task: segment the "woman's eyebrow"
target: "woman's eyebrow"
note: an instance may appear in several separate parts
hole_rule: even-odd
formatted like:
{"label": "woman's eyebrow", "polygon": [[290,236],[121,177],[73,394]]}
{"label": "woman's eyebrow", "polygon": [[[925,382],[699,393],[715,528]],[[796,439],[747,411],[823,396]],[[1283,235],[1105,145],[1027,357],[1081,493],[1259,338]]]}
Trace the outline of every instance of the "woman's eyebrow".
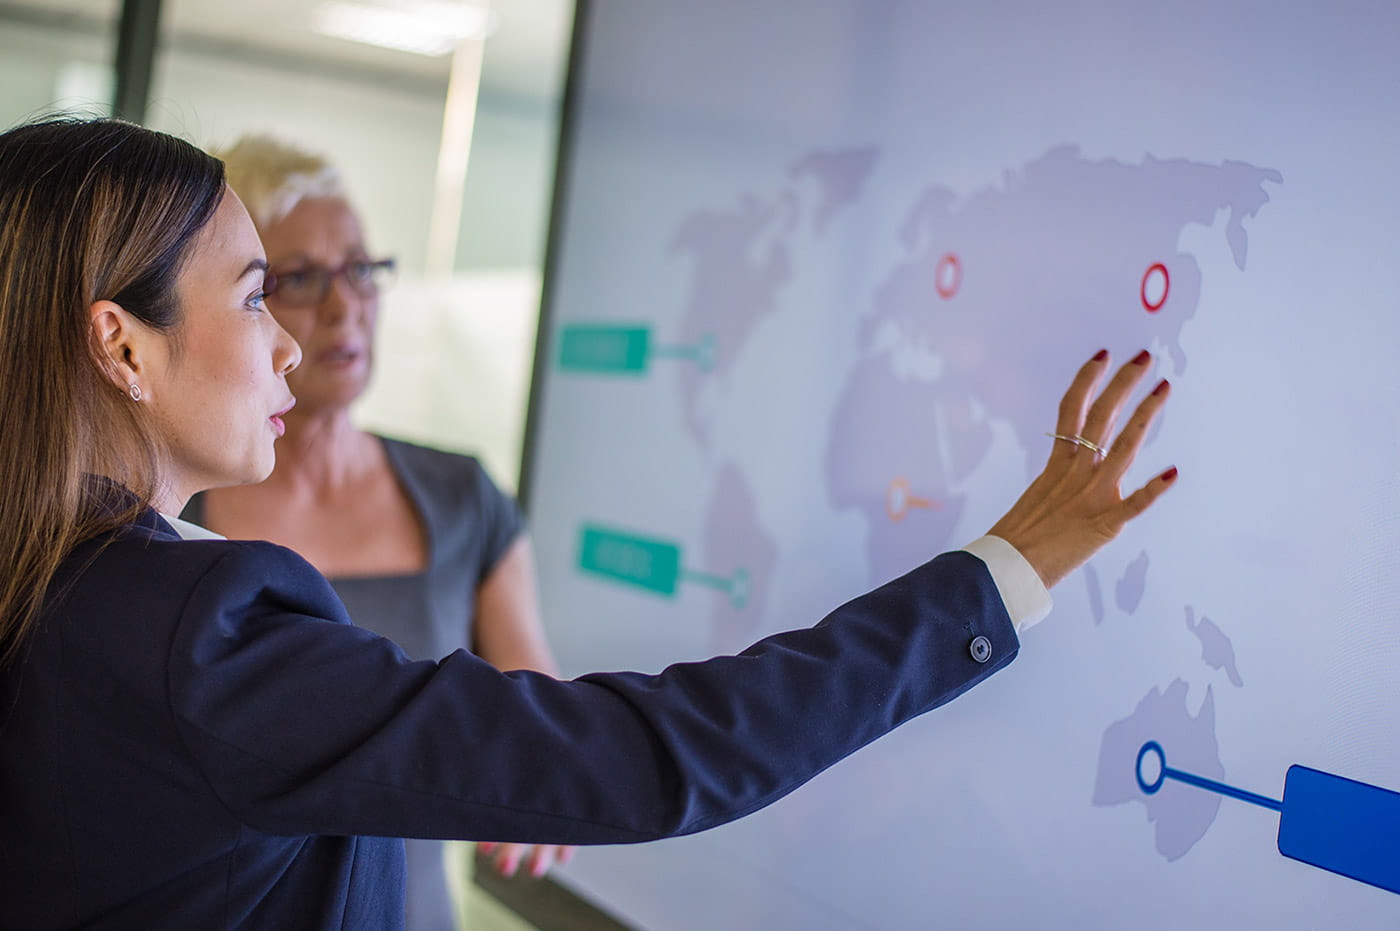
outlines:
{"label": "woman's eyebrow", "polygon": [[254,272],[259,272],[265,275],[269,269],[268,261],[260,258],[250,261],[238,275],[236,280],[240,281]]}

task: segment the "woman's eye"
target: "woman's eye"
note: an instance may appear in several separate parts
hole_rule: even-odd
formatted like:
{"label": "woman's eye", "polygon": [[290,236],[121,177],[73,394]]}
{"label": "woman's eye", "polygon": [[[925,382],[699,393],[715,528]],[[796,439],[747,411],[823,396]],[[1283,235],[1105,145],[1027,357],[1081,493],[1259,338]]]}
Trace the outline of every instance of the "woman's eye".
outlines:
{"label": "woman's eye", "polygon": [[248,302],[248,306],[256,310],[266,310],[265,302],[268,296],[268,291],[264,290],[256,293],[249,298]]}

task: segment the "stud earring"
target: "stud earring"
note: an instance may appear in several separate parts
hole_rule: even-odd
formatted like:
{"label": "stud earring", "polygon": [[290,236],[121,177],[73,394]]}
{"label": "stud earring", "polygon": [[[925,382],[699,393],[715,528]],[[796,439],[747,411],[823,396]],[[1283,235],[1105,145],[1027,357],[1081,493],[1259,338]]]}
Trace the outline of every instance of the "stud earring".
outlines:
{"label": "stud earring", "polygon": [[143,396],[140,388],[137,384],[133,383],[129,387],[129,395],[134,402],[139,402]]}

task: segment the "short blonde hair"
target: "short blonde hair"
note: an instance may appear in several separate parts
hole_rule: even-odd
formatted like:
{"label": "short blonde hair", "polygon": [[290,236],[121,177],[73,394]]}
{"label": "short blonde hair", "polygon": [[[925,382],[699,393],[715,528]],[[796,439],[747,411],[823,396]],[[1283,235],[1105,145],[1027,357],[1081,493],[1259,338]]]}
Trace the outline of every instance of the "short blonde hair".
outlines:
{"label": "short blonde hair", "polygon": [[212,150],[211,154],[223,161],[228,184],[240,197],[257,227],[263,228],[286,217],[301,200],[310,197],[347,197],[339,170],[324,157],[268,135],[251,133],[240,138],[232,146]]}

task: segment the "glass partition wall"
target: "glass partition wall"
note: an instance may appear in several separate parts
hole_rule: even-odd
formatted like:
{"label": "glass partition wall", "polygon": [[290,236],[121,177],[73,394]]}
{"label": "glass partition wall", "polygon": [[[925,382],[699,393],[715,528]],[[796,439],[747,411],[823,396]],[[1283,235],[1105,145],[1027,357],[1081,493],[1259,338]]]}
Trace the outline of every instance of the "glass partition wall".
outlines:
{"label": "glass partition wall", "polygon": [[[143,123],[208,147],[229,144],[246,132],[269,132],[330,157],[342,171],[373,248],[399,259],[399,280],[383,299],[375,380],[356,412],[361,423],[400,437],[481,456],[499,483],[512,489],[517,481],[567,42],[573,7],[571,0],[498,0],[478,6],[471,0],[428,4],[373,0],[357,3],[316,0],[165,0],[159,9],[159,32]],[[0,125],[7,126],[47,113],[112,114],[120,0],[24,0],[0,3]]]}
{"label": "glass partition wall", "polygon": [[114,87],[113,69],[119,0],[47,0],[29,5],[0,2],[0,126],[7,126],[48,113],[73,112],[94,115],[109,115]]}

